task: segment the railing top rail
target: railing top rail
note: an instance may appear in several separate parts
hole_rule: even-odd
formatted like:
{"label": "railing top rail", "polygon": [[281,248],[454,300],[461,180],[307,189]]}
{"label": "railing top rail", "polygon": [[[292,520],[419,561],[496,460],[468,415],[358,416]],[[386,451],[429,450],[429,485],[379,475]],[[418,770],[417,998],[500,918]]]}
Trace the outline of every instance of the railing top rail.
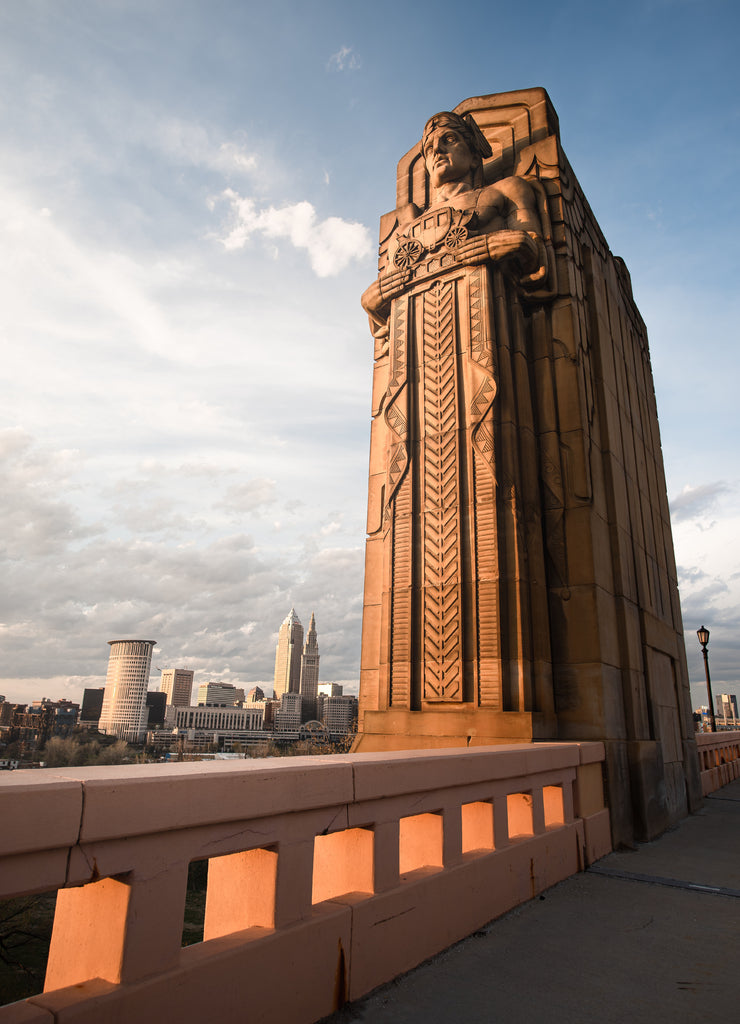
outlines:
{"label": "railing top rail", "polygon": [[492,781],[497,782],[567,769],[604,760],[603,743],[551,743],[439,750],[321,756],[222,762],[203,762],[15,771],[0,781],[0,819],[13,824],[0,834],[0,856],[54,849],[87,842],[197,827],[235,820],[245,820],[432,791]]}
{"label": "railing top rail", "polygon": [[697,747],[712,747],[729,743],[736,743],[740,742],[740,731],[722,731],[720,732],[696,733],[695,736]]}

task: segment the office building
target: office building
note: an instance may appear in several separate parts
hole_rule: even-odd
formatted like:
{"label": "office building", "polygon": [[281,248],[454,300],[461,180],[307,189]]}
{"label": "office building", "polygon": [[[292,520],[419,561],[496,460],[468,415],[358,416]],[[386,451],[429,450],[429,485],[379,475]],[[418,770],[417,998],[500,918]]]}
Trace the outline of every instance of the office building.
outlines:
{"label": "office building", "polygon": [[221,707],[232,707],[244,702],[245,696],[243,688],[238,688],[231,684],[211,681],[198,686],[197,701],[198,706]]}
{"label": "office building", "polygon": [[191,705],[194,676],[193,670],[173,668],[161,669],[160,692],[167,694],[167,703],[179,707]]}
{"label": "office building", "polygon": [[738,709],[737,698],[735,694],[719,694],[716,699],[717,716],[722,718],[726,722],[730,723],[738,719]]}
{"label": "office building", "polygon": [[162,728],[165,724],[165,716],[167,701],[167,694],[160,691],[148,691],[146,698],[146,704],[148,712],[147,729]]}
{"label": "office building", "polygon": [[333,696],[324,698],[322,704],[323,715],[322,719],[330,737],[335,738],[346,735],[354,730],[357,717],[358,701],[355,696]]}
{"label": "office building", "polygon": [[319,683],[318,690],[319,695],[330,696],[343,696],[343,684],[332,682],[325,682],[323,683]]}
{"label": "office building", "polygon": [[302,696],[298,693],[287,692],[283,694],[280,699],[280,706],[275,715],[275,725],[274,727],[276,732],[298,732],[300,728],[302,720]]}
{"label": "office building", "polygon": [[318,647],[314,613],[312,613],[310,623],[302,653],[300,675],[300,692],[302,699],[302,714],[304,722],[316,719],[320,656]]}
{"label": "office building", "polygon": [[99,722],[101,716],[105,689],[103,686],[98,688],[85,688],[81,707],[79,723],[81,728],[98,728]]}
{"label": "office building", "polygon": [[302,648],[304,635],[303,627],[293,608],[283,622],[279,630],[275,664],[274,683],[274,696],[279,699],[286,693],[300,693],[300,680]]}
{"label": "office building", "polygon": [[134,743],[142,742],[146,735],[148,712],[146,701],[152,654],[156,641],[146,640],[116,640],[108,642],[111,648],[102,709],[99,725],[100,731]]}
{"label": "office building", "polygon": [[262,729],[264,709],[260,707],[214,707],[199,706],[195,707],[178,708],[175,714],[175,727],[179,730],[188,730],[192,729],[217,732],[238,731],[253,731]]}

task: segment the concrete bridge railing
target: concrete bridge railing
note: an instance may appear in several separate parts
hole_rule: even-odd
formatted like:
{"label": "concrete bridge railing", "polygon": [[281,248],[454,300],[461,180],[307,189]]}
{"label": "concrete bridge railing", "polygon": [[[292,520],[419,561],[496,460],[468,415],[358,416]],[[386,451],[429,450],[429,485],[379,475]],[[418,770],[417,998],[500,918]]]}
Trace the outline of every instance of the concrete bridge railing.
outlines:
{"label": "concrete bridge railing", "polygon": [[708,795],[740,777],[740,731],[729,732],[697,733],[696,738],[700,769],[703,796]]}
{"label": "concrete bridge railing", "polygon": [[[564,743],[344,756],[13,772],[0,788],[0,898],[59,889],[44,993],[0,1009],[0,1023],[182,1022],[270,1020],[308,1024],[396,976],[610,851],[609,814],[603,804],[601,743]],[[204,858],[209,862],[203,942],[181,947],[189,863]]]}

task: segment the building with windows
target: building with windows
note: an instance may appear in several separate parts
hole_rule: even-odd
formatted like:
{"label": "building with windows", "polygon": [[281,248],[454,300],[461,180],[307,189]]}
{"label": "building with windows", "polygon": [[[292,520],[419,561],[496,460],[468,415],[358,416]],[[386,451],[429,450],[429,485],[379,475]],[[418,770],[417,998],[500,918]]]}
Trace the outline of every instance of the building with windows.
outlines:
{"label": "building with windows", "polygon": [[298,693],[284,693],[280,699],[280,706],[275,715],[275,732],[299,732],[302,721],[302,696]]}
{"label": "building with windows", "polygon": [[146,698],[146,703],[148,711],[147,730],[162,728],[165,724],[165,717],[167,702],[167,694],[160,691],[148,691]]}
{"label": "building with windows", "polygon": [[223,732],[262,730],[264,709],[256,705],[251,705],[247,707],[222,707],[210,706],[184,707],[178,708],[175,714],[175,727],[179,730],[187,730],[192,729],[204,731]]}
{"label": "building with windows", "polygon": [[105,687],[97,688],[85,688],[80,713],[79,724],[81,728],[97,729],[102,711],[103,702],[105,691]]}
{"label": "building with windows", "polygon": [[343,684],[332,682],[326,682],[324,683],[319,683],[318,688],[318,693],[320,697],[322,695],[327,696],[343,696]]}
{"label": "building with windows", "polygon": [[100,731],[130,742],[138,743],[144,740],[147,728],[148,710],[146,702],[152,654],[156,641],[146,640],[116,640],[108,642],[111,647],[103,702],[99,725]]}
{"label": "building with windows", "polygon": [[198,706],[221,707],[232,707],[244,702],[245,696],[243,688],[238,688],[231,684],[220,682],[208,682],[198,686],[197,701]]}
{"label": "building with windows", "polygon": [[734,726],[738,719],[738,706],[736,694],[719,694],[716,698],[716,715],[723,720],[723,724]]}
{"label": "building with windows", "polygon": [[310,623],[301,658],[300,681],[300,692],[302,699],[302,716],[304,722],[316,719],[317,713],[317,701],[319,674],[319,662],[320,658],[314,612],[312,612]]}
{"label": "building with windows", "polygon": [[322,699],[322,720],[325,725],[330,738],[337,738],[346,735],[355,730],[356,726],[358,706],[358,699],[353,696],[329,696]]}
{"label": "building with windows", "polygon": [[194,676],[194,671],[186,669],[169,668],[161,670],[160,687],[160,692],[164,692],[167,696],[167,703],[179,707],[186,707],[191,705]]}
{"label": "building with windows", "polygon": [[293,607],[280,627],[276,652],[274,680],[274,696],[279,699],[285,693],[300,693],[301,660],[304,631],[301,623]]}

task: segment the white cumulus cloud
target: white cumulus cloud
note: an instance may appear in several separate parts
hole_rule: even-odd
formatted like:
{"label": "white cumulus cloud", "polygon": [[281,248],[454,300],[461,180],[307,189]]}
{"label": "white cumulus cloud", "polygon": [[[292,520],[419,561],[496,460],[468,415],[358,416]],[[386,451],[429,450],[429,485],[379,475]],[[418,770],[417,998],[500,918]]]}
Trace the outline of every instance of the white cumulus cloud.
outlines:
{"label": "white cumulus cloud", "polygon": [[670,510],[674,522],[679,522],[700,517],[709,513],[716,507],[718,498],[728,493],[731,489],[724,482],[719,481],[696,486],[687,485],[683,488],[682,492],[670,501]]}
{"label": "white cumulus cloud", "polygon": [[363,224],[334,217],[319,220],[312,204],[304,201],[278,208],[271,206],[259,210],[253,199],[241,196],[232,189],[225,189],[221,196],[230,203],[233,223],[228,233],[221,241],[225,248],[232,251],[244,248],[252,235],[256,233],[270,239],[287,239],[295,248],[307,250],[312,268],[319,278],[333,276],[343,271],[351,261],[366,258],[371,252],[370,232]]}

